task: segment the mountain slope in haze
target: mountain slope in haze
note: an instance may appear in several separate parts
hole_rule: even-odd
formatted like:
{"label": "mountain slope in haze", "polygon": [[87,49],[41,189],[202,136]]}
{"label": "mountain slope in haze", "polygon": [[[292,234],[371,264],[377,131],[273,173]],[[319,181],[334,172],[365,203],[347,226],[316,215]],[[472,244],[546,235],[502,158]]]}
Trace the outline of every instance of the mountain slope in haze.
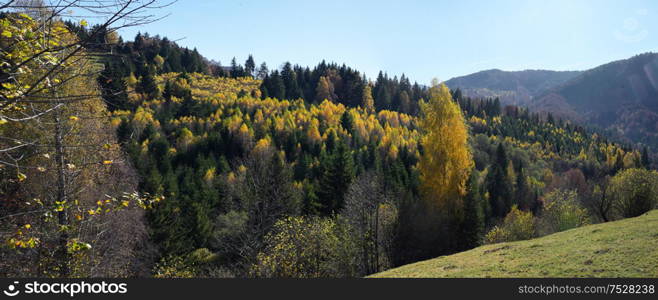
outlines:
{"label": "mountain slope in haze", "polygon": [[625,138],[630,141],[643,143],[658,148],[658,53],[645,53],[628,59],[612,62],[587,71],[576,77],[539,95],[529,104],[529,108],[534,111],[550,112],[557,116],[596,126],[609,131],[618,137]]}
{"label": "mountain slope in haze", "polygon": [[496,69],[492,69],[464,76],[452,78],[444,83],[453,90],[459,88],[463,94],[470,97],[479,98],[485,97],[490,98],[498,96],[503,104],[525,105],[538,95],[583,73],[579,71],[559,71],[537,70],[511,71],[504,71]]}
{"label": "mountain slope in haze", "polygon": [[424,278],[455,277],[658,277],[658,210],[653,210],[639,217],[581,227],[530,240],[486,245],[467,251],[411,264],[372,275],[372,277],[382,277],[405,278],[409,277]]}

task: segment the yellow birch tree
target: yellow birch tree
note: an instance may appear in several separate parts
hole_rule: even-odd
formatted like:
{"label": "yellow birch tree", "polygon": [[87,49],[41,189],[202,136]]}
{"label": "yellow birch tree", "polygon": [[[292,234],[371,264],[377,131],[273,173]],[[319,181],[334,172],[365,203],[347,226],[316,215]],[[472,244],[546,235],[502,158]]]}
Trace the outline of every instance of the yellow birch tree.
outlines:
{"label": "yellow birch tree", "polygon": [[428,203],[442,211],[458,216],[462,210],[462,197],[466,191],[466,183],[470,172],[474,165],[468,143],[468,130],[462,113],[458,104],[453,101],[449,89],[443,84],[439,85],[434,83],[430,91],[429,102],[421,103],[422,115],[420,124],[423,134],[421,141],[423,148],[423,152],[418,165],[421,183],[420,187],[422,196]]}

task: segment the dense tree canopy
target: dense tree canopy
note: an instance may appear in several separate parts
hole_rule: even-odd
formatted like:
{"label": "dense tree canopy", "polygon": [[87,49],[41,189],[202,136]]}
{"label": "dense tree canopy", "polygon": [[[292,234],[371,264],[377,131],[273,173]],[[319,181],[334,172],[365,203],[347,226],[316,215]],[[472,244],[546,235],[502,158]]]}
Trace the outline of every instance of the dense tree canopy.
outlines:
{"label": "dense tree canopy", "polygon": [[[348,66],[323,62],[312,68],[285,63],[272,71],[249,55],[243,65],[234,58],[228,67],[205,59],[194,49],[183,48],[165,38],[141,33],[127,43],[111,32],[102,32],[103,43],[86,45],[77,62],[63,66],[61,72],[44,77],[42,63],[70,53],[70,48],[43,60],[24,62],[31,52],[44,50],[42,40],[28,38],[40,29],[27,15],[2,15],[2,46],[12,51],[1,67],[0,148],[1,233],[6,246],[0,249],[3,261],[19,259],[50,275],[87,274],[122,277],[139,273],[133,270],[136,248],[143,246],[149,257],[141,259],[159,277],[230,276],[284,277],[361,276],[401,264],[473,248],[483,243],[524,239],[609,219],[636,216],[656,207],[656,182],[647,148],[613,142],[598,131],[514,106],[501,107],[499,99],[473,99],[438,83],[429,88],[413,83],[405,75],[390,77],[382,72],[372,81]],[[102,39],[93,34],[103,28],[67,21],[49,27],[56,43],[85,38]],[[28,91],[33,95],[62,101],[55,103],[13,101]],[[84,100],[64,104],[63,99],[80,91],[91,92]],[[20,121],[26,110],[50,111],[54,113]],[[35,274],[6,266],[0,274]],[[86,53],[113,53],[89,60]],[[100,231],[113,238],[95,240]],[[23,73],[11,71],[20,64],[26,69]],[[50,81],[29,84],[42,76]],[[80,69],[96,73],[82,76]]]}

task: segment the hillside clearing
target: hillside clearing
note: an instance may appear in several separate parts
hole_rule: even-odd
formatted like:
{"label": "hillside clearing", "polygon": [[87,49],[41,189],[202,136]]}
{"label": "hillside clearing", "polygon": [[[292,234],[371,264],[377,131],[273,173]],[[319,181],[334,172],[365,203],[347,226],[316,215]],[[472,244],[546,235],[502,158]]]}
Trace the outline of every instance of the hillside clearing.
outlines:
{"label": "hillside clearing", "polygon": [[415,277],[420,278],[435,277],[658,277],[658,210],[654,210],[639,217],[612,222],[586,226],[530,240],[486,245],[468,251],[410,264],[370,276],[372,277]]}

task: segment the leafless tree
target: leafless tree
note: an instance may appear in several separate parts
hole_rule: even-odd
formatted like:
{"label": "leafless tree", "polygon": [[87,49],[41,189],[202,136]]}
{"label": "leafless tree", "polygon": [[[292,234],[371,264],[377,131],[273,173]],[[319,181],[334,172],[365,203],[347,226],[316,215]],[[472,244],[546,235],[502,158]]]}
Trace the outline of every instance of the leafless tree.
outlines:
{"label": "leafless tree", "polygon": [[364,274],[372,274],[385,269],[391,265],[390,254],[392,250],[393,234],[393,227],[397,219],[397,209],[394,203],[394,195],[386,189],[382,179],[371,171],[359,176],[350,186],[346,195],[345,205],[341,213],[358,237],[361,250],[360,271]]}
{"label": "leafless tree", "polygon": [[292,171],[285,163],[272,146],[260,151],[253,151],[248,158],[235,162],[234,171],[225,182],[226,200],[231,203],[228,212],[219,216],[216,225],[214,241],[214,248],[218,249],[220,254],[234,256],[237,270],[245,272],[254,263],[257,253],[261,251],[264,246],[263,239],[272,228],[277,220],[285,216],[291,216],[298,215],[300,210],[301,194],[299,190],[293,186]]}
{"label": "leafless tree", "polygon": [[607,222],[612,220],[611,216],[613,205],[612,197],[608,193],[608,186],[610,181],[610,177],[606,176],[597,183],[591,185],[591,191],[589,191],[584,195],[582,200],[583,204],[590,212],[593,218],[597,221]]}

